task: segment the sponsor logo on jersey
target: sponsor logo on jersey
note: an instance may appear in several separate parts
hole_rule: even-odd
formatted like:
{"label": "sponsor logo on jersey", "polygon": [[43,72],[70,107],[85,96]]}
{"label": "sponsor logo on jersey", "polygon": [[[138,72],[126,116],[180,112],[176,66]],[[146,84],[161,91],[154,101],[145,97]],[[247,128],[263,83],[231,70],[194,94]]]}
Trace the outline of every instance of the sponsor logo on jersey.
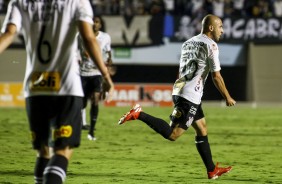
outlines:
{"label": "sponsor logo on jersey", "polygon": [[60,138],[64,138],[64,137],[66,138],[71,136],[72,134],[72,127],[69,125],[65,125],[67,126],[61,126],[59,129],[55,129],[53,135],[54,135],[54,139]]}
{"label": "sponsor logo on jersey", "polygon": [[59,72],[33,72],[31,76],[31,81],[29,86],[32,92],[33,91],[59,91],[60,88],[61,80]]}

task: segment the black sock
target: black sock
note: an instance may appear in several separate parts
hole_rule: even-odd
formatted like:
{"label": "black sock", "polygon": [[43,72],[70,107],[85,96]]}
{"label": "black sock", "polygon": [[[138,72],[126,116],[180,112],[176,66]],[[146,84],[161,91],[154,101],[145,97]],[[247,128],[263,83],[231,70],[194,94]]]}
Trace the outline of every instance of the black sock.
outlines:
{"label": "black sock", "polygon": [[138,119],[144,122],[145,123],[154,130],[158,133],[162,135],[164,138],[169,139],[170,136],[172,132],[172,130],[168,123],[163,120],[159,118],[154,117],[144,112],[140,112]]}
{"label": "black sock", "polygon": [[47,166],[44,171],[44,184],[62,184],[64,181],[66,177],[66,173],[68,164],[68,161],[66,157],[59,155],[54,155],[49,162]]}
{"label": "black sock", "polygon": [[208,172],[210,172],[214,170],[215,166],[212,160],[212,156],[209,143],[208,141],[208,137],[206,136],[196,136],[195,139],[195,143],[198,151],[205,165]]}
{"label": "black sock", "polygon": [[35,184],[42,184],[43,182],[43,174],[44,170],[50,159],[48,159],[41,157],[37,157],[34,170],[34,176]]}
{"label": "black sock", "polygon": [[91,105],[90,112],[90,125],[89,134],[93,136],[94,136],[94,132],[97,119],[98,115],[99,108],[98,105]]}

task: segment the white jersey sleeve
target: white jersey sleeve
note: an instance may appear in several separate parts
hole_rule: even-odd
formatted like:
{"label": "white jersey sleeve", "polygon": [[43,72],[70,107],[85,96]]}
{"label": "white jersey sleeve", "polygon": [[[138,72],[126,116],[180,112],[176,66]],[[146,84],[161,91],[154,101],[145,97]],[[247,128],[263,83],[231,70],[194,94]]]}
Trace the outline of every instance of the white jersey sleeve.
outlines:
{"label": "white jersey sleeve", "polygon": [[218,47],[216,43],[211,43],[211,45],[209,45],[208,50],[209,48],[209,53],[208,62],[210,66],[210,71],[213,72],[219,71],[221,70],[219,58],[219,51]]}
{"label": "white jersey sleeve", "polygon": [[108,33],[107,33],[100,31],[99,32],[99,33],[96,38],[97,38],[97,40],[100,46],[103,56],[104,61],[106,61],[108,56],[107,53],[108,52],[112,51],[111,50],[111,39]]}
{"label": "white jersey sleeve", "polygon": [[211,72],[220,71],[219,53],[217,44],[209,38],[204,34],[200,34],[195,36],[183,43],[181,52],[179,72],[179,79],[177,79],[174,85],[172,95],[177,95],[182,97],[196,104],[200,104],[203,93],[204,85],[210,71]]}
{"label": "white jersey sleeve", "polygon": [[6,15],[3,28],[5,31],[5,26],[10,23],[15,24],[19,31],[21,29],[26,45],[27,57],[26,69],[24,83],[24,96],[27,97],[37,95],[63,95],[84,96],[79,73],[79,66],[77,60],[77,41],[76,36],[78,31],[77,26],[77,21],[84,21],[93,24],[93,12],[89,0],[62,0],[58,1],[20,0],[12,0],[9,5],[9,10]]}

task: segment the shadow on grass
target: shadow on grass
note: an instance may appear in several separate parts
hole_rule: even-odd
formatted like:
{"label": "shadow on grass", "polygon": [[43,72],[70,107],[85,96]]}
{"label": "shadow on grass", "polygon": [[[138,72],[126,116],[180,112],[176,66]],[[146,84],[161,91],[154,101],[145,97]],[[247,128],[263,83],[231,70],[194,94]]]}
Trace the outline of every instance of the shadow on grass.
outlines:
{"label": "shadow on grass", "polygon": [[67,175],[74,178],[79,177],[93,178],[92,179],[92,181],[95,177],[98,181],[102,178],[112,178],[108,182],[112,183],[117,182],[125,182],[131,181],[129,182],[144,183],[184,183],[182,182],[188,183],[192,181],[192,182],[199,183],[211,183],[212,181],[216,182],[225,183],[232,183],[236,182],[243,183],[247,182],[250,183],[260,183],[263,181],[249,178],[241,178],[237,177],[235,178],[232,176],[224,175],[219,178],[215,180],[210,180],[204,177],[203,175],[195,173],[191,174],[187,174],[187,177],[180,177],[176,175],[174,177],[172,173],[169,177],[162,178],[158,175],[148,174],[135,174],[113,173],[81,173],[77,172],[75,173],[70,173]]}
{"label": "shadow on grass", "polygon": [[5,170],[7,171],[0,170],[0,176],[6,175],[10,175],[23,176],[33,176],[33,171],[25,170]]}

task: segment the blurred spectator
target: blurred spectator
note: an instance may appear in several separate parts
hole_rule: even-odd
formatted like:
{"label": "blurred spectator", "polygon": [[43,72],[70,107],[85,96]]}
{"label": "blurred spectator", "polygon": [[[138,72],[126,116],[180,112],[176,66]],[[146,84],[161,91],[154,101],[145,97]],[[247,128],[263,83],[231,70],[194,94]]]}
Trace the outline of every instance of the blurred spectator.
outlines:
{"label": "blurred spectator", "polygon": [[174,10],[174,0],[164,0],[165,6],[166,11],[170,13],[172,13]]}
{"label": "blurred spectator", "polygon": [[252,13],[252,17],[254,17],[267,18],[272,16],[272,14],[270,10],[269,3],[267,0],[258,0],[255,5],[254,7],[253,5]]}
{"label": "blurred spectator", "polygon": [[120,13],[120,0],[111,0],[111,4],[110,11],[111,15],[119,15]]}
{"label": "blurred spectator", "polygon": [[[166,12],[173,16],[181,16],[188,15],[193,19],[197,18],[201,18],[205,15],[210,13],[216,15],[221,18],[228,17],[246,17],[244,18],[257,17],[266,18],[275,16],[276,17],[282,17],[282,0],[90,0],[96,15],[124,15],[128,16],[141,15],[151,15],[156,14],[156,12],[160,13],[164,15]],[[0,13],[6,13],[9,0],[0,0]]]}
{"label": "blurred spectator", "polygon": [[224,17],[231,17],[233,13],[233,1],[231,0],[225,0],[224,3]]}
{"label": "blurred spectator", "polygon": [[142,0],[138,0],[135,5],[135,14],[138,15],[147,15],[148,13],[148,3],[147,5],[146,1]]}
{"label": "blurred spectator", "polygon": [[191,16],[192,14],[192,6],[193,6],[191,2],[191,0],[175,0],[174,5],[175,8],[173,12],[174,15],[179,15],[179,16],[183,15],[187,15]]}
{"label": "blurred spectator", "polygon": [[152,0],[152,1],[149,7],[150,13],[152,15],[164,15],[166,11],[164,1],[162,0]]}
{"label": "blurred spectator", "polygon": [[152,16],[151,20],[150,18],[149,27],[150,31],[148,32],[150,33],[149,36],[151,38],[152,42],[154,45],[158,45],[163,44],[163,35],[159,33],[163,33],[164,27],[164,16],[166,12],[165,7],[164,1],[162,0],[152,0],[152,1],[149,7],[149,11]]}
{"label": "blurred spectator", "polygon": [[277,17],[282,17],[282,0],[273,0],[274,2],[273,3],[274,15]]}
{"label": "blurred spectator", "polygon": [[212,14],[213,12],[213,1],[215,0],[205,0],[203,5],[203,9],[205,10],[207,14]]}
{"label": "blurred spectator", "polygon": [[195,15],[202,11],[204,4],[205,0],[192,0],[192,15]]}
{"label": "blurred spectator", "polygon": [[0,12],[1,14],[5,14],[7,10],[7,6],[9,1],[7,0],[0,0]]}
{"label": "blurred spectator", "polygon": [[237,17],[241,17],[245,16],[244,8],[244,4],[245,0],[233,0],[233,16]]}
{"label": "blurred spectator", "polygon": [[247,18],[252,17],[252,10],[255,5],[256,1],[252,0],[253,1],[247,0],[246,0],[244,5],[245,9],[245,13],[247,14],[245,14]]}
{"label": "blurred spectator", "polygon": [[212,0],[213,14],[221,18],[225,17],[224,16],[224,0],[214,0],[213,2]]}

